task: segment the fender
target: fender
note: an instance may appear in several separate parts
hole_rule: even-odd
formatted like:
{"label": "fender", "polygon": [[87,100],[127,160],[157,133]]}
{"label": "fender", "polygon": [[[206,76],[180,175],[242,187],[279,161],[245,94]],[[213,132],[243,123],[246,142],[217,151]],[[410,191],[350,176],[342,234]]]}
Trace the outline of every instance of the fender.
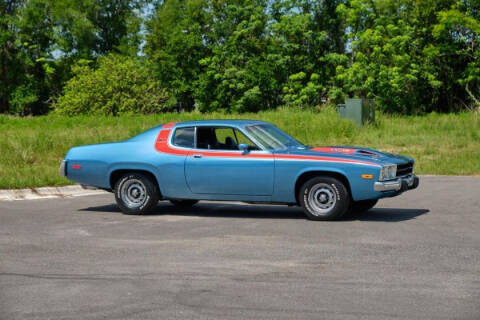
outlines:
{"label": "fender", "polygon": [[[302,169],[295,177],[294,181],[291,182],[295,186],[302,175],[311,172],[318,172],[318,171],[336,174],[338,174],[344,177],[348,183],[347,187],[351,194],[353,200],[357,201],[365,198],[365,194],[368,193],[368,190],[373,190],[373,180],[365,180],[361,178],[361,174],[365,172],[374,172],[378,169],[376,167],[368,168],[361,166],[350,165],[350,166],[335,167],[331,166],[310,166]],[[296,190],[294,186],[292,192],[294,199],[296,199]]]}
{"label": "fender", "polygon": [[347,179],[348,183],[351,184],[351,182],[349,178],[347,173],[345,171],[335,167],[325,166],[314,166],[312,167],[308,167],[303,169],[296,175],[295,179],[295,183],[297,182],[300,177],[301,176],[306,173],[310,172],[321,171],[326,172],[330,172],[342,175],[343,176]]}
{"label": "fender", "polygon": [[152,174],[156,179],[159,184],[160,178],[156,169],[153,165],[147,163],[141,162],[118,162],[120,163],[115,163],[109,166],[108,169],[107,179],[105,183],[110,189],[110,180],[113,173],[114,172],[118,170],[141,170],[146,171]]}

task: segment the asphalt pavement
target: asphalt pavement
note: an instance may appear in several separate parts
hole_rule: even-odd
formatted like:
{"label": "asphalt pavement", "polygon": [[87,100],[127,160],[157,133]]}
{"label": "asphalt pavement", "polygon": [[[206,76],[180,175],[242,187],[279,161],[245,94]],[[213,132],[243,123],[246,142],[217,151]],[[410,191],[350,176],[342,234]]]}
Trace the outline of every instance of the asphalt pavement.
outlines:
{"label": "asphalt pavement", "polygon": [[480,177],[422,177],[420,187],[395,198],[381,200],[377,207],[364,214],[352,214],[339,222],[314,222],[306,220],[300,208],[295,207],[203,202],[188,210],[182,210],[162,201],[153,214],[146,216],[126,216],[118,210],[111,195],[58,199],[0,202],[0,319],[265,319],[480,319]]}

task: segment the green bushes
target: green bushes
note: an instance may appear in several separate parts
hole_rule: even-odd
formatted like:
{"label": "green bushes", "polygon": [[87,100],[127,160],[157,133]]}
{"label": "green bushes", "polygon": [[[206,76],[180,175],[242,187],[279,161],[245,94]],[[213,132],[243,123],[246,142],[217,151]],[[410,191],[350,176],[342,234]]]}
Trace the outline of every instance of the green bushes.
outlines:
{"label": "green bushes", "polygon": [[66,115],[85,114],[117,115],[138,113],[147,114],[168,111],[168,96],[158,80],[153,77],[149,69],[137,59],[112,54],[98,59],[98,66],[94,69],[84,60],[72,68],[75,76],[66,83],[63,95],[59,97],[56,109],[57,113]]}

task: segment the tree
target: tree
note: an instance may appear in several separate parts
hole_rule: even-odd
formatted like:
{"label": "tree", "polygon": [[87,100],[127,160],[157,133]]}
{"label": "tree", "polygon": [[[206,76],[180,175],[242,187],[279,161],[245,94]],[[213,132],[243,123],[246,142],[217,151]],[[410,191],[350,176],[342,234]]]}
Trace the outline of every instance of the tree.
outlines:
{"label": "tree", "polygon": [[201,111],[222,110],[241,112],[254,112],[264,109],[274,108],[280,104],[281,83],[279,80],[283,71],[284,61],[283,57],[275,52],[273,41],[267,32],[268,18],[266,13],[267,1],[259,0],[244,1],[214,1],[208,10],[211,15],[212,24],[206,39],[212,54],[199,61],[204,70],[196,82],[195,96]]}
{"label": "tree", "polygon": [[48,111],[47,101],[49,97],[49,78],[52,74],[51,64],[47,60],[49,56],[48,51],[52,44],[52,24],[48,16],[48,2],[44,0],[32,0],[30,1],[0,1],[0,68],[1,72],[0,81],[0,112],[7,112],[15,114],[40,114]]}
{"label": "tree", "polygon": [[443,84],[437,79],[433,65],[424,60],[423,49],[425,45],[422,38],[417,36],[418,32],[416,18],[413,14],[413,10],[417,4],[410,0],[392,0],[368,1],[351,0],[345,5],[339,5],[338,10],[344,17],[347,30],[346,37],[350,52],[346,53],[349,59],[345,59],[345,64],[337,66],[337,84],[347,95],[364,97],[375,98],[379,107],[387,111],[402,112],[412,112],[426,110],[429,101],[425,97],[424,90],[431,92]]}
{"label": "tree", "polygon": [[478,95],[478,76],[479,71],[478,58],[478,22],[479,2],[467,0],[380,0],[370,1],[350,0],[344,5],[339,5],[338,10],[345,19],[347,47],[344,62],[337,67],[337,92],[341,91],[348,96],[367,96],[375,99],[380,108],[393,112],[414,113],[435,111],[446,112],[464,109],[470,96]]}
{"label": "tree", "polygon": [[121,52],[128,55],[137,55],[141,41],[139,34],[141,22],[140,9],[151,1],[143,0],[87,0],[83,1],[69,0],[1,0],[0,8],[0,113],[27,114],[43,114],[48,112],[50,102],[60,93],[65,82],[72,76],[70,67],[80,59],[88,59],[94,61],[97,57],[112,52]]}
{"label": "tree", "polygon": [[417,113],[434,111],[449,112],[475,107],[480,104],[480,65],[479,61],[480,3],[476,0],[182,0],[0,0],[0,113],[25,114],[46,114],[70,78],[87,62],[91,73],[98,68],[97,59],[112,54],[136,60],[135,68],[148,66],[152,72],[148,79],[157,81],[168,93],[168,106],[177,110],[221,110],[241,112],[276,108],[284,104],[296,107],[312,107],[328,101],[336,102],[353,96],[374,98],[380,109],[388,112]]}
{"label": "tree", "polygon": [[432,34],[438,44],[430,49],[436,54],[433,58],[441,70],[444,70],[443,74],[449,77],[449,82],[446,87],[444,95],[449,104],[443,110],[456,110],[462,108],[480,108],[480,60],[480,48],[479,44],[480,36],[480,2],[467,0],[457,1],[451,8],[438,12],[438,23],[434,26]]}
{"label": "tree", "polygon": [[191,110],[194,106],[194,82],[202,71],[199,61],[209,55],[209,51],[205,37],[209,24],[207,8],[207,1],[201,0],[186,0],[174,1],[166,0],[158,7],[154,16],[147,22],[148,34],[145,49],[146,54],[153,63],[157,76],[170,93],[172,100],[169,102],[180,110]]}
{"label": "tree", "polygon": [[279,47],[279,54],[286,59],[283,81],[284,103],[296,106],[312,106],[321,104],[323,100],[328,98],[328,90],[332,88],[338,54],[344,54],[343,23],[342,18],[336,10],[338,5],[345,2],[341,0],[324,1],[308,0],[276,0],[272,6],[273,16],[272,32]]}

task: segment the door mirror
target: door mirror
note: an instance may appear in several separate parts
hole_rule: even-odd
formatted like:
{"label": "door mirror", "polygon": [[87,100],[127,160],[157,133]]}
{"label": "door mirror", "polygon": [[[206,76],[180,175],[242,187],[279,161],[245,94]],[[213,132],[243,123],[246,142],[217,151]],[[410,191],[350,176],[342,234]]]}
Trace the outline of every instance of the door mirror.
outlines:
{"label": "door mirror", "polygon": [[241,143],[238,145],[238,149],[244,153],[242,154],[245,154],[249,152],[249,146],[247,144]]}

